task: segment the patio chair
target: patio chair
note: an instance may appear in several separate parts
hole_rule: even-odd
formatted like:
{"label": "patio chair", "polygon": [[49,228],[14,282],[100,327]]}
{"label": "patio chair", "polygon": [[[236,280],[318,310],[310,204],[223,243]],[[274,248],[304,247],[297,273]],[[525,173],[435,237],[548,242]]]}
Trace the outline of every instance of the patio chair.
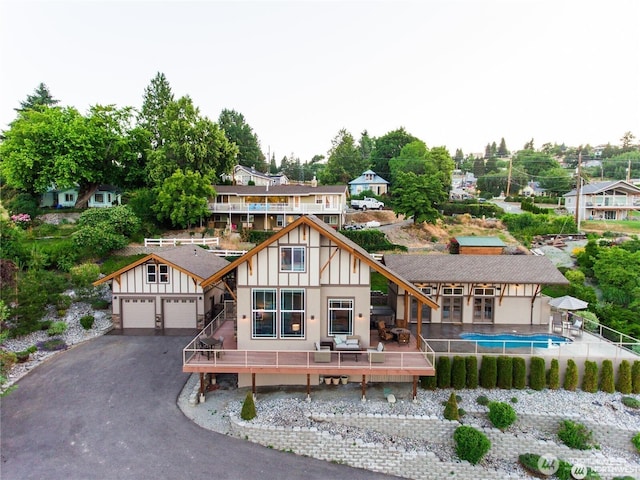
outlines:
{"label": "patio chair", "polygon": [[577,318],[576,317],[575,322],[570,325],[569,330],[570,335],[575,336],[573,337],[581,336],[582,334],[583,326],[583,322],[582,318]]}
{"label": "patio chair", "polygon": [[564,329],[564,327],[561,316],[557,315],[553,315],[552,318],[552,328],[553,332],[556,332],[563,333]]}
{"label": "patio chair", "polygon": [[384,348],[384,344],[381,342],[379,342],[377,348],[371,348],[367,349],[368,356],[371,363],[384,363],[385,359]]}
{"label": "patio chair", "polygon": [[394,337],[393,333],[387,330],[386,325],[384,321],[378,321],[378,330],[379,336],[381,341],[388,341],[393,339]]}
{"label": "patio chair", "polygon": [[404,345],[408,345],[410,342],[410,333],[408,332],[399,332],[397,336],[397,337],[398,344]]}
{"label": "patio chair", "polygon": [[319,343],[315,341],[314,362],[319,363],[330,363],[331,359],[331,352],[330,347],[321,347]]}

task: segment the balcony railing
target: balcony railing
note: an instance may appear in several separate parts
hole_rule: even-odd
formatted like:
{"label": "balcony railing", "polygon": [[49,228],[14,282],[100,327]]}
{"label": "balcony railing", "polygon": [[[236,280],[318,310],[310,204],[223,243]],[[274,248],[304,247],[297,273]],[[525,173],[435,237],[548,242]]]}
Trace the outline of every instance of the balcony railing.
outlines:
{"label": "balcony railing", "polygon": [[347,208],[343,205],[333,206],[327,206],[324,204],[308,204],[302,203],[298,205],[286,204],[275,204],[253,203],[246,204],[232,203],[209,203],[209,209],[211,212],[224,213],[259,213],[270,214],[297,213],[304,214],[327,213],[341,213]]}

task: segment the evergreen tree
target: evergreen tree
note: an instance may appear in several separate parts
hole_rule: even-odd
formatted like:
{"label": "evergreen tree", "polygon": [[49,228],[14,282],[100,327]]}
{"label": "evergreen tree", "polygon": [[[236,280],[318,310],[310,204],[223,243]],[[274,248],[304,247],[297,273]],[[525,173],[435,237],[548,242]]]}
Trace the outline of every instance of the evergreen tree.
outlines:
{"label": "evergreen tree", "polygon": [[502,137],[500,144],[497,151],[497,156],[501,158],[506,157],[509,155],[509,151],[508,151],[504,137]]}
{"label": "evergreen tree", "polygon": [[32,95],[28,95],[26,100],[20,103],[20,108],[13,109],[19,113],[29,110],[37,109],[43,107],[49,107],[57,105],[60,101],[53,98],[47,87],[44,83],[40,83]]}
{"label": "evergreen tree", "polygon": [[484,159],[480,158],[476,158],[475,160],[474,158],[473,169],[473,173],[476,178],[479,178],[485,174],[485,166]]}
{"label": "evergreen tree", "polygon": [[159,148],[163,145],[163,139],[160,132],[160,123],[164,116],[166,108],[174,99],[170,85],[164,74],[159,71],[145,90],[141,112],[138,119],[139,124],[151,133],[151,149],[155,150]]}
{"label": "evergreen tree", "polygon": [[258,172],[265,172],[267,167],[264,155],[261,150],[259,141],[257,136],[246,122],[244,116],[240,113],[233,110],[223,109],[219,117],[218,122],[220,127],[224,132],[227,139],[237,145],[239,151],[238,158],[238,163],[243,166],[255,168]]}

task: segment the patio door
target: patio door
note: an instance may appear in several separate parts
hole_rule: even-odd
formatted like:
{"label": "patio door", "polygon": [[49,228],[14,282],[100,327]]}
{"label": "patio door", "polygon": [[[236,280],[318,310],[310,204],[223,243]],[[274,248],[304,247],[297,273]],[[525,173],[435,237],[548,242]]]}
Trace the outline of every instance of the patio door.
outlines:
{"label": "patio door", "polygon": [[473,316],[473,323],[494,323],[494,298],[484,297],[474,297]]}
{"label": "patio door", "polygon": [[441,319],[442,323],[462,323],[462,309],[463,297],[442,297],[442,317]]}

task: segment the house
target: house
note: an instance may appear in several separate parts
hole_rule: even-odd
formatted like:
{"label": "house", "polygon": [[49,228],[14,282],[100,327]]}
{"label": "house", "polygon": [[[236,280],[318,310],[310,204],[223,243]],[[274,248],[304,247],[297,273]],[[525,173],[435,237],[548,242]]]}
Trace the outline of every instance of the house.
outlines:
{"label": "house", "polygon": [[201,329],[207,319],[211,318],[215,312],[221,309],[224,291],[220,286],[203,288],[200,283],[214,272],[226,266],[229,262],[204,249],[191,245],[184,245],[150,254],[95,282],[95,286],[106,283],[111,283],[112,293],[112,318],[115,329],[149,329],[157,332],[169,329]]}
{"label": "house", "polygon": [[530,181],[525,187],[520,190],[520,195],[527,196],[525,197],[543,196],[546,194],[546,190],[540,187],[540,183],[536,181]]}
{"label": "house", "polygon": [[259,172],[252,167],[248,167],[236,164],[231,175],[226,174],[222,176],[222,180],[229,180],[236,185],[254,185],[258,186],[275,185],[284,185],[289,184],[288,178],[283,173],[272,175],[274,174]]}
{"label": "house", "polygon": [[387,194],[389,182],[381,177],[371,170],[367,170],[357,178],[349,182],[350,195],[357,195],[366,191],[370,191],[377,195]]}
{"label": "house", "polygon": [[[71,208],[75,207],[79,194],[79,190],[77,186],[64,189],[58,189],[54,186],[41,195],[40,204],[41,208],[51,207],[52,208]],[[88,207],[100,208],[109,207],[121,204],[121,194],[118,188],[111,185],[99,185],[91,195],[88,201]]]}
{"label": "house", "polygon": [[232,185],[214,185],[217,196],[208,206],[212,214],[213,227],[234,230],[244,228],[275,231],[284,228],[302,215],[313,214],[335,229],[341,229],[345,221],[347,206],[347,187],[343,185],[320,186],[315,183],[311,185],[270,185],[262,186]]}
{"label": "house", "polygon": [[547,257],[524,255],[449,255],[439,254],[425,255],[391,254],[384,256],[383,261],[387,267],[409,281],[440,306],[438,310],[419,305],[397,284],[389,284],[389,304],[395,310],[397,319],[403,319],[405,324],[440,323],[467,324],[515,324],[540,325],[549,323],[550,307],[540,294],[543,285],[568,285],[569,282]]}
{"label": "house", "polygon": [[575,189],[563,195],[565,199],[565,207],[569,214],[575,215],[578,201],[579,201],[579,219],[584,220],[596,219],[615,220],[623,220],[629,218],[630,213],[640,211],[640,188],[623,180],[608,181],[591,183],[581,186],[579,200]]}
{"label": "house", "polygon": [[453,238],[450,240],[449,249],[451,254],[476,255],[500,255],[504,252],[505,244],[500,238],[496,237],[459,236]]}
{"label": "house", "polygon": [[[415,384],[420,375],[434,375],[433,359],[418,338],[414,344],[404,346],[403,352],[387,352],[370,361],[366,351],[370,346],[370,315],[371,307],[370,274],[373,269],[395,284],[418,304],[437,309],[437,304],[413,285],[378,261],[356,244],[313,215],[303,215],[239,258],[213,274],[200,284],[204,290],[221,282],[228,283],[227,278],[231,274],[235,286],[237,349],[225,349],[222,357],[208,358],[197,345],[196,339],[184,349],[183,372],[218,373],[238,373],[238,386],[298,384],[318,385],[320,375],[348,375],[365,383],[372,378],[412,379]],[[354,343],[352,351],[339,351],[341,336]],[[321,350],[321,345],[330,347],[335,345],[336,350]]]}

